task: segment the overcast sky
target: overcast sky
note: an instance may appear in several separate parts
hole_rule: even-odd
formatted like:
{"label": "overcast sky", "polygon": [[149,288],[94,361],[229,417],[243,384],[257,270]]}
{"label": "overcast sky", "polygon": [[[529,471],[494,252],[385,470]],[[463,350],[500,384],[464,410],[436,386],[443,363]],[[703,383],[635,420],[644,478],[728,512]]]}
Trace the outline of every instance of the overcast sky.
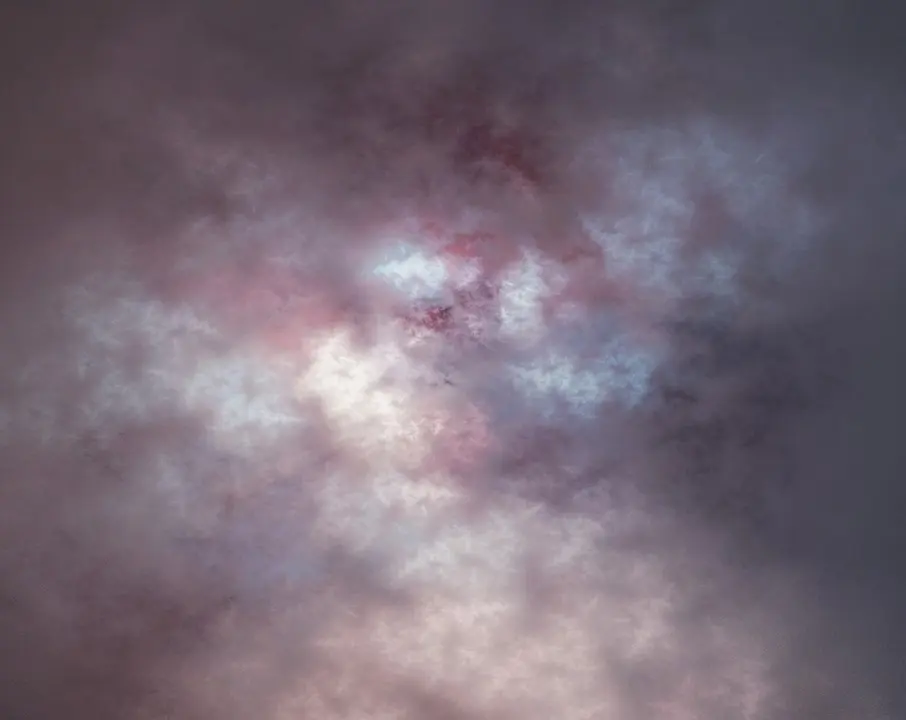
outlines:
{"label": "overcast sky", "polygon": [[0,16],[0,715],[6,718],[182,719],[499,718],[893,719],[906,713],[906,587],[900,577],[906,459],[900,428],[906,346],[900,337],[906,229],[906,95],[897,67],[906,61],[904,19],[879,3],[657,0],[647,3],[526,0],[122,3],[37,2]]}

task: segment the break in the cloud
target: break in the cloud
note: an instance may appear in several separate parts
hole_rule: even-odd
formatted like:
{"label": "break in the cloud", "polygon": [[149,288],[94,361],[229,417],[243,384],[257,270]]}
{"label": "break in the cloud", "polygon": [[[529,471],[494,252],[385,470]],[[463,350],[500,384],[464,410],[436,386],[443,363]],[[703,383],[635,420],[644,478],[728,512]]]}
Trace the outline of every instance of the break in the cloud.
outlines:
{"label": "break in the cloud", "polygon": [[[828,91],[827,68],[806,62],[765,90],[763,74],[781,55],[731,43],[734,12],[730,6],[562,8],[502,2],[282,9],[274,5],[126,12],[106,30],[82,25],[54,32],[73,48],[90,39],[98,49],[73,67],[49,57],[18,92],[42,97],[15,153],[4,314],[1,548],[9,688],[0,705],[11,717],[222,718],[688,718],[883,717],[898,676],[869,615],[895,620],[894,606],[871,595],[886,583],[820,551],[823,543],[880,554],[890,539],[865,529],[877,506],[856,485],[885,498],[885,428],[858,391],[883,396],[862,370],[885,299],[864,300],[865,283],[887,289],[897,258],[884,243],[898,216],[868,167],[896,176],[897,150],[880,142],[892,109],[866,105],[853,78]],[[833,419],[861,412],[866,434],[842,433]],[[844,137],[852,147],[842,168],[824,157]],[[75,163],[47,188],[33,177]],[[834,521],[840,497],[854,510]],[[877,368],[879,388],[897,371]]]}

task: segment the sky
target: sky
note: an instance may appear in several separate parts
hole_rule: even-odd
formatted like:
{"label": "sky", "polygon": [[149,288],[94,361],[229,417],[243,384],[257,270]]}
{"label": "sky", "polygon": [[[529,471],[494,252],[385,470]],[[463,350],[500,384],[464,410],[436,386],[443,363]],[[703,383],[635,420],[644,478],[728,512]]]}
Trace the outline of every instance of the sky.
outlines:
{"label": "sky", "polygon": [[906,455],[899,431],[906,349],[899,335],[906,214],[902,19],[883,3],[656,0],[647,3],[514,0],[122,3],[90,0],[79,5],[37,1],[0,17],[0,717],[114,720],[577,719],[770,720],[792,718],[886,720],[906,713],[906,588],[899,576]]}

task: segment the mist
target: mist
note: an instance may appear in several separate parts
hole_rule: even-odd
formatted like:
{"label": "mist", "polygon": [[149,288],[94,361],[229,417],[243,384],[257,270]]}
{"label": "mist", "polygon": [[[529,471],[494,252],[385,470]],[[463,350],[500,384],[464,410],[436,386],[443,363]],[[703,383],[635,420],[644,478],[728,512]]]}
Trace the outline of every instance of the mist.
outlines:
{"label": "mist", "polygon": [[3,12],[0,128],[0,713],[4,718],[227,719],[711,718],[893,718],[905,712],[906,593],[898,575],[905,456],[898,428],[904,348],[898,336],[905,237],[901,20],[879,3],[609,2],[277,2],[110,3],[94,0],[75,8],[51,1]]}

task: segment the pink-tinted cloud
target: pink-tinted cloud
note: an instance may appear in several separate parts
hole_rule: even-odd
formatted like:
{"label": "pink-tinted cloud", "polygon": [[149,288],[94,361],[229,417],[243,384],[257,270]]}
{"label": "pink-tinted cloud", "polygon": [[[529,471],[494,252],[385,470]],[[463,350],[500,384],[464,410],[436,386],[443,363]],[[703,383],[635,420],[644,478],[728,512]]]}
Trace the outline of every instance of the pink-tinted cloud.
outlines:
{"label": "pink-tinted cloud", "polygon": [[[838,129],[814,129],[815,100],[759,122],[754,109],[725,110],[721,72],[703,70],[705,59],[745,77],[748,57],[688,43],[722,14],[713,9],[680,22],[656,11],[516,8],[504,2],[283,10],[247,6],[124,13],[59,91],[48,82],[64,71],[54,63],[40,81],[47,98],[24,142],[48,168],[73,162],[82,169],[57,181],[82,200],[54,206],[32,178],[13,204],[4,337],[0,541],[11,662],[3,666],[16,690],[2,699],[14,717],[221,718],[678,718],[882,717],[886,679],[850,658],[879,658],[863,629],[827,600],[807,551],[795,561],[770,555],[790,527],[818,538],[819,526],[803,508],[814,489],[813,416],[840,401],[847,332],[826,330],[859,304],[834,295],[838,280],[854,298],[878,259],[837,265],[848,204],[878,198],[875,191],[821,191],[814,175]],[[30,171],[38,159],[12,153]],[[36,151],[57,138],[61,152]]]}

